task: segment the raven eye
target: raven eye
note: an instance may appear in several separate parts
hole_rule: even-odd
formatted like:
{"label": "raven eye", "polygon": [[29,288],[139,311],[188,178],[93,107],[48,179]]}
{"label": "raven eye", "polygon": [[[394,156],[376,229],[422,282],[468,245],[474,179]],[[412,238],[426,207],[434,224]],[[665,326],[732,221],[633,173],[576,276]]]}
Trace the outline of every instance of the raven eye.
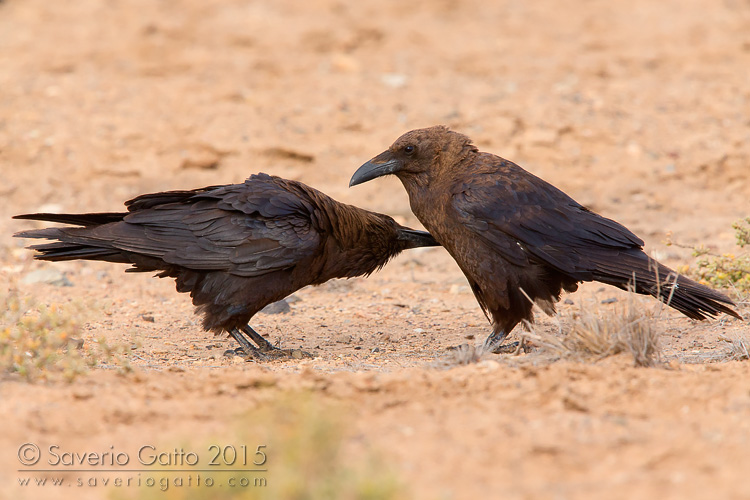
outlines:
{"label": "raven eye", "polygon": [[411,154],[415,151],[415,147],[413,145],[409,145],[405,147],[404,148],[404,152],[407,154]]}

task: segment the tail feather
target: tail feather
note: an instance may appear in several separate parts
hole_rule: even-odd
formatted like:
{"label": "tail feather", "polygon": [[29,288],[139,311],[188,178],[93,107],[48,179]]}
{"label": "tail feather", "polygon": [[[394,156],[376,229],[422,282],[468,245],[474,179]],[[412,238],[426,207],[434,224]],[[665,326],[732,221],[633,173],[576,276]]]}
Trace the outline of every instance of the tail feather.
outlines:
{"label": "tail feather", "polygon": [[100,225],[108,223],[121,221],[128,213],[122,213],[113,212],[109,213],[70,214],[62,214],[42,213],[15,215],[13,219],[35,220],[39,221],[54,222],[82,226],[86,227]]}
{"label": "tail feather", "polygon": [[635,292],[654,296],[692,319],[703,320],[724,313],[739,319],[743,319],[732,307],[736,306],[732,300],[723,294],[683,276],[652,259],[642,252],[621,254],[617,259],[598,259],[594,279],[624,289],[632,288]]}
{"label": "tail feather", "polygon": [[46,228],[42,229],[24,231],[14,234],[15,237],[38,239],[58,240],[54,242],[35,245],[28,247],[38,252],[34,257],[39,260],[52,261],[61,261],[81,259],[94,260],[101,260],[109,262],[126,263],[132,263],[120,250],[107,246],[105,241],[95,240],[89,240],[84,236],[70,233],[73,232],[87,231],[82,228]]}
{"label": "tail feather", "polygon": [[100,260],[109,262],[130,263],[130,260],[124,258],[122,254],[116,250],[111,249],[62,244],[55,246],[55,244],[47,245],[36,245],[29,247],[40,252],[34,257],[39,260],[52,261],[60,261],[84,259],[89,260]]}

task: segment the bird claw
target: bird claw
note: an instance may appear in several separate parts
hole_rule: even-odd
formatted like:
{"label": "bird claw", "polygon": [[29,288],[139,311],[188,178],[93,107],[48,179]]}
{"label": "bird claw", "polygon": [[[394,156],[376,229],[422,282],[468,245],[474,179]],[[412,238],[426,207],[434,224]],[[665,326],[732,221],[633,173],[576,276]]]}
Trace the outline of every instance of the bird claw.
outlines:
{"label": "bird claw", "polygon": [[262,352],[270,359],[278,360],[293,359],[297,360],[302,359],[311,359],[315,357],[314,354],[304,351],[300,349],[283,349],[275,348],[272,350]]}
{"label": "bird claw", "polygon": [[517,352],[520,346],[520,342],[517,341],[512,343],[495,346],[490,346],[489,348],[492,353],[497,354],[512,354]]}
{"label": "bird claw", "polygon": [[243,332],[249,336],[259,347],[254,346],[238,329],[233,329],[229,331],[230,335],[241,345],[233,351],[226,351],[224,355],[237,355],[249,361],[252,360],[258,362],[276,360],[297,360],[307,358],[314,358],[313,354],[297,349],[281,349],[274,346],[266,339],[260,335],[248,325],[241,328]]}
{"label": "bird claw", "polygon": [[252,360],[257,361],[266,361],[270,359],[267,355],[259,350],[254,348],[250,349],[246,349],[242,347],[237,347],[236,349],[232,349],[224,351],[224,356],[229,357],[233,357],[235,356],[240,357],[248,361]]}
{"label": "bird claw", "polygon": [[497,354],[510,354],[517,355],[521,353],[529,353],[531,350],[530,346],[523,338],[522,340],[503,345],[499,345],[496,347],[489,347],[492,353]]}
{"label": "bird claw", "polygon": [[255,349],[247,350],[241,347],[231,350],[224,351],[224,356],[238,356],[243,358],[247,361],[265,362],[269,361],[309,359],[316,357],[312,354],[300,349],[281,349],[277,348],[267,349]]}

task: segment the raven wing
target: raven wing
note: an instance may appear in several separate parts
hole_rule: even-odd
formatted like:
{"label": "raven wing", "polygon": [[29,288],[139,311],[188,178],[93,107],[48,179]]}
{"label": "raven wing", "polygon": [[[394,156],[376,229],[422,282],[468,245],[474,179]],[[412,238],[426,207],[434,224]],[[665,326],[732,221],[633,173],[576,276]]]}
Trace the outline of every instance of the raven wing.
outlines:
{"label": "raven wing", "polygon": [[[262,174],[251,176],[244,184],[222,186],[188,192],[158,193],[137,198],[128,204],[130,211],[119,224],[98,227],[85,233],[87,238],[107,240],[110,246],[121,250],[159,258],[168,263],[195,270],[218,270],[241,276],[258,276],[278,270],[289,268],[314,255],[321,243],[321,236],[314,226],[312,220],[315,210],[313,202],[300,191],[290,191],[281,179]],[[157,200],[179,200],[160,204]]]}
{"label": "raven wing", "polygon": [[594,272],[607,265],[606,261],[620,253],[641,249],[643,241],[622,225],[588,210],[557,188],[509,162],[504,161],[497,170],[472,175],[470,180],[460,184],[454,189],[451,204],[459,220],[512,264],[523,266],[530,260],[541,261],[578,280],[590,280]]}
{"label": "raven wing", "polygon": [[165,204],[183,202],[188,200],[198,195],[208,193],[217,189],[230,187],[226,185],[215,185],[202,188],[190,190],[178,190],[144,194],[125,202],[125,204],[129,212],[133,212],[146,209]]}

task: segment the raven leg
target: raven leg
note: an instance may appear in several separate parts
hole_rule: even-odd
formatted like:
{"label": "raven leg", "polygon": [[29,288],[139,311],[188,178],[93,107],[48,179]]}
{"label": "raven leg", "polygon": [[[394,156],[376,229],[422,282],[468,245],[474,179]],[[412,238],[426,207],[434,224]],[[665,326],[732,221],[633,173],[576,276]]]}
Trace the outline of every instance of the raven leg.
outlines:
{"label": "raven leg", "polygon": [[280,349],[272,345],[269,341],[259,334],[251,327],[246,325],[241,328],[243,332],[258,345],[258,352],[275,359],[290,359],[313,358],[313,355],[299,349]]}
{"label": "raven leg", "polygon": [[489,335],[485,341],[483,346],[486,351],[491,352],[495,354],[512,353],[516,352],[521,344],[518,342],[502,345],[502,341],[506,338],[507,334],[503,329],[496,329],[493,333]]}
{"label": "raven leg", "polygon": [[262,352],[266,352],[271,351],[277,348],[272,345],[269,341],[259,334],[251,327],[248,325],[244,325],[246,326],[241,327],[243,332],[254,342],[256,343],[258,347]]}
{"label": "raven leg", "polygon": [[240,331],[233,327],[228,333],[241,345],[240,349],[248,359],[250,358],[261,359],[265,359],[266,357],[259,349],[254,346],[244,337]]}

